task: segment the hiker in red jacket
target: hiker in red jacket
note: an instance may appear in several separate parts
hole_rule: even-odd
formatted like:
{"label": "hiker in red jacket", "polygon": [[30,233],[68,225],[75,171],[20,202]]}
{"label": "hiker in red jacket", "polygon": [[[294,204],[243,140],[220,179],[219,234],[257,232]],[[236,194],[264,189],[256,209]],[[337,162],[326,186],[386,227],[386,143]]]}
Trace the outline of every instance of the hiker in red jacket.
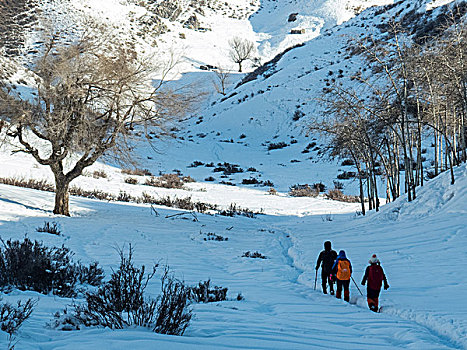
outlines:
{"label": "hiker in red jacket", "polygon": [[386,291],[389,287],[386,277],[382,268],[379,260],[375,254],[373,254],[369,261],[370,266],[367,267],[362,281],[362,285],[365,285],[366,281],[368,281],[367,288],[367,300],[370,310],[377,312],[378,310],[379,295],[381,290],[382,283],[384,280],[384,288]]}

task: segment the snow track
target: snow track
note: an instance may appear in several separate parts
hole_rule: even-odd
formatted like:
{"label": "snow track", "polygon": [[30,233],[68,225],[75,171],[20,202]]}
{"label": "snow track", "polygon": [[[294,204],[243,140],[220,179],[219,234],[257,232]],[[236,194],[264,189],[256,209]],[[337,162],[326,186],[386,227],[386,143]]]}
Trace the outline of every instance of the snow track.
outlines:
{"label": "snow track", "polygon": [[383,313],[398,317],[407,321],[413,322],[426,328],[434,334],[436,334],[440,339],[445,341],[454,348],[458,348],[467,349],[467,334],[456,321],[445,316],[438,316],[428,313],[417,312],[416,310],[404,309],[394,306],[384,306]]}

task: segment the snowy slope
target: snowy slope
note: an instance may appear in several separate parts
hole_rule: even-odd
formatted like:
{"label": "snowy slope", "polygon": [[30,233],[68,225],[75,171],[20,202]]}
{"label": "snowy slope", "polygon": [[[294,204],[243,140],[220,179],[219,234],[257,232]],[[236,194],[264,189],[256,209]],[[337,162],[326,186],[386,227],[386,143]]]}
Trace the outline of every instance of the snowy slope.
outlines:
{"label": "snowy slope", "polygon": [[[86,27],[88,18],[104,23],[134,42],[139,51],[165,58],[173,54],[181,60],[172,75],[175,84],[195,84],[199,90],[211,96],[193,118],[181,124],[177,141],[157,145],[163,156],[155,155],[151,147],[145,144],[138,146],[142,166],[154,172],[168,172],[177,168],[201,181],[212,175],[212,169],[187,168],[194,160],[209,163],[228,162],[238,164],[243,168],[256,168],[260,173],[246,173],[222,179],[215,176],[217,183],[221,180],[238,184],[245,178],[254,177],[271,181],[278,190],[286,191],[292,184],[322,182],[331,188],[338,173],[342,172],[338,162],[323,162],[321,155],[322,142],[314,136],[305,137],[303,120],[317,112],[315,100],[323,86],[330,66],[336,71],[344,64],[337,63],[345,54],[346,38],[342,36],[337,27],[368,6],[387,4],[389,0],[321,0],[312,2],[303,0],[279,1],[178,1],[182,13],[175,19],[156,17],[164,29],[161,33],[145,24],[162,1],[123,1],[111,0],[99,1],[83,0],[71,2],[57,0],[37,3],[45,18],[37,28],[59,27],[71,37],[80,28]],[[263,63],[296,44],[309,43],[303,47],[292,50],[267,72],[270,78],[261,77],[236,89],[233,87],[245,76],[234,72],[236,66],[230,61],[228,41],[236,35],[256,42],[258,49],[257,55]],[[215,72],[200,70],[200,66],[207,64],[223,67],[233,72],[228,82],[230,99],[214,93]],[[27,48],[33,53],[43,44],[43,29],[29,35]],[[346,35],[356,35],[364,30],[360,20],[351,23]],[[185,20],[195,14],[203,31],[186,27]],[[289,144],[286,148],[268,152],[268,144],[282,142]],[[11,81],[21,86],[23,74],[17,74]],[[355,192],[355,184],[348,183],[345,190],[349,193]],[[305,29],[305,34],[291,34],[291,29]],[[292,120],[296,112],[305,114],[299,121]],[[296,20],[288,21],[290,14],[296,14]],[[345,71],[352,74],[352,63]]]}
{"label": "snowy slope", "polygon": [[[320,35],[301,46],[290,50],[256,74],[247,76],[244,84],[237,84],[233,76],[226,97],[210,99],[212,105],[199,111],[196,116],[183,125],[176,141],[162,144],[158,146],[162,153],[169,156],[170,162],[163,157],[154,156],[152,160],[145,159],[150,152],[150,147],[139,146],[142,161],[151,168],[167,172],[177,168],[199,180],[212,176],[218,181],[229,181],[237,184],[250,176],[272,181],[277,189],[285,192],[292,184],[322,182],[331,189],[338,174],[355,169],[340,165],[342,160],[329,161],[323,155],[326,142],[317,135],[306,133],[310,118],[319,117],[324,109],[320,100],[324,88],[336,81],[345,84],[351,84],[352,77],[362,66],[362,58],[351,53],[349,42],[364,35],[373,35],[377,38],[384,35],[377,26],[394,18],[401,18],[412,11],[424,13],[425,9],[442,3],[418,2],[401,2],[389,7],[374,7],[364,11],[354,18],[334,28],[331,14],[320,17],[330,25]],[[227,162],[237,164],[244,168],[255,167],[260,174],[237,174],[221,180],[211,169],[202,166],[195,169],[188,167],[195,160],[205,163]],[[344,180],[344,192],[357,194],[357,181]],[[425,24],[446,8],[437,8],[426,15]],[[315,15],[331,4],[318,2]],[[280,16],[273,16],[271,27],[277,26]],[[284,148],[269,150],[273,145],[284,143]],[[430,157],[426,158],[425,170],[430,168]],[[273,2],[266,2],[264,6],[273,8]],[[382,182],[380,192],[384,193],[386,184]],[[214,80],[214,73],[204,73],[211,74],[210,78]],[[255,14],[250,21],[255,22]]]}
{"label": "snowy slope", "polygon": [[[157,143],[158,154],[145,141],[136,147],[142,168],[147,168],[154,173],[171,172],[176,169],[201,181],[213,176],[215,183],[224,182],[240,185],[243,180],[254,178],[272,185],[279,191],[286,192],[291,185],[322,182],[329,188],[333,188],[339,174],[355,169],[341,165],[342,160],[328,160],[324,155],[326,141],[315,135],[306,133],[309,119],[320,115],[323,107],[319,101],[323,89],[335,80],[347,84],[361,65],[361,57],[350,55],[349,44],[351,39],[372,33],[377,37],[383,35],[376,26],[393,18],[401,18],[406,13],[413,10],[421,12],[434,8],[430,16],[436,16],[436,8],[446,2],[434,1],[411,1],[392,5],[386,9],[380,6],[391,2],[384,0],[321,0],[311,3],[305,0],[283,1],[257,1],[197,2],[179,1],[181,13],[176,19],[158,18],[165,29],[159,34],[143,25],[147,16],[154,16],[154,8],[163,2],[105,0],[99,1],[84,0],[73,2],[58,0],[41,4],[48,21],[56,27],[62,27],[68,34],[84,26],[88,17],[103,22],[134,42],[138,49],[147,54],[154,53],[163,58],[173,54],[181,60],[171,76],[174,84],[193,84],[202,92],[208,92],[209,99],[201,104],[193,117],[180,124],[176,139]],[[257,42],[259,57],[263,63],[286,49],[298,44],[303,46],[294,48],[280,56],[258,74],[249,75],[246,84],[237,84],[246,76],[234,72],[235,67],[228,57],[228,41],[236,35]],[[227,96],[218,95],[214,90],[215,72],[200,70],[200,66],[207,64],[231,69],[232,73],[228,80]],[[222,177],[206,166],[189,167],[195,161],[218,164],[226,162],[239,165],[245,172]],[[347,194],[357,194],[357,180],[340,180]],[[201,27],[211,29],[206,31],[187,28],[184,21],[195,14]],[[40,30],[29,38],[30,47],[41,45]],[[16,74],[12,79],[19,86],[24,74]],[[305,34],[290,34],[291,29],[305,29]],[[380,193],[384,193],[386,183],[380,182]],[[284,144],[283,148],[270,150],[275,144]],[[295,21],[288,22],[290,14],[297,14]],[[425,170],[429,168],[430,157],[426,158]],[[247,171],[250,167],[257,171]]]}
{"label": "snowy slope", "polygon": [[[121,349],[130,346],[135,349],[163,348],[170,349],[303,349],[337,348],[356,349],[453,349],[466,348],[467,306],[462,297],[467,278],[463,272],[467,259],[465,252],[466,236],[466,209],[467,167],[456,168],[457,184],[451,187],[447,174],[442,175],[420,191],[419,201],[432,204],[423,212],[401,199],[384,207],[382,213],[365,218],[355,217],[351,206],[346,210],[328,208],[332,214],[324,216],[318,210],[307,217],[262,215],[255,219],[198,215],[198,222],[165,215],[180,212],[159,208],[160,217],[152,215],[149,206],[102,202],[72,197],[73,218],[54,217],[52,213],[53,194],[0,185],[0,235],[3,239],[27,237],[42,240],[49,245],[67,245],[84,262],[99,260],[108,274],[118,261],[114,247],[132,243],[136,249],[135,262],[148,264],[161,261],[171,266],[178,276],[190,284],[210,278],[215,284],[229,288],[229,297],[234,298],[240,291],[246,300],[194,305],[195,318],[184,337],[163,336],[141,329],[116,331],[98,329],[64,332],[45,327],[54,312],[70,304],[72,300],[28,292],[14,292],[2,297],[10,301],[31,296],[40,298],[39,306],[19,334],[18,349],[82,349],[101,347],[108,349]],[[386,271],[391,288],[382,292],[383,314],[374,314],[365,307],[365,301],[352,285],[351,296],[356,305],[350,305],[313,289],[315,260],[326,239],[331,239],[335,249],[345,249],[353,264],[355,281],[359,282],[369,255],[378,254]],[[61,225],[63,236],[56,236],[37,233],[34,229],[52,218]],[[230,239],[223,242],[203,241],[206,232],[214,232]],[[262,252],[268,259],[250,259],[240,257],[246,250]],[[287,211],[288,202],[276,203],[277,211]],[[149,286],[150,293],[157,294],[156,281]]]}
{"label": "snowy slope", "polygon": [[[319,116],[323,108],[319,100],[323,89],[335,80],[347,84],[361,65],[361,58],[349,54],[349,43],[352,38],[372,34],[377,37],[383,35],[376,26],[414,10],[421,13],[434,8],[429,16],[435,17],[439,8],[447,1],[409,1],[397,3],[386,8],[379,6],[364,10],[368,6],[391,3],[385,0],[321,0],[312,2],[303,0],[283,1],[211,1],[201,2],[178,1],[182,12],[176,19],[158,18],[166,29],[159,34],[150,30],[144,25],[146,17],[154,15],[154,8],[162,1],[124,1],[110,0],[100,1],[82,0],[73,2],[57,0],[40,3],[48,22],[69,32],[85,26],[86,19],[91,18],[111,26],[123,36],[133,40],[140,51],[166,57],[173,54],[181,60],[172,76],[174,84],[193,84],[202,92],[208,92],[209,99],[203,103],[193,117],[180,124],[176,139],[155,144],[160,153],[156,153],[145,141],[137,146],[141,166],[154,172],[172,172],[175,168],[201,182],[212,176],[217,183],[222,181],[240,185],[244,179],[255,178],[259,181],[270,181],[278,191],[286,192],[292,184],[322,182],[330,189],[341,172],[355,170],[341,164],[342,160],[330,161],[323,156],[326,141],[315,135],[306,135],[308,119]],[[259,57],[263,63],[293,45],[304,44],[287,52],[265,68],[261,74],[249,75],[248,82],[238,86],[239,81],[246,76],[234,72],[235,67],[228,57],[228,40],[236,36],[247,38],[257,43]],[[229,78],[227,96],[218,95],[214,90],[215,72],[200,70],[200,66],[207,64],[232,69],[232,74]],[[222,177],[206,166],[189,167],[195,161],[217,164],[227,162],[239,165],[245,172]],[[357,182],[353,180],[342,180],[345,194],[357,194]],[[188,28],[183,24],[193,14],[197,16],[203,31]],[[29,38],[30,47],[41,45],[40,30]],[[11,78],[19,87],[24,76],[22,72]],[[291,29],[305,29],[305,34],[290,34]],[[288,16],[296,13],[296,21],[288,22]],[[282,144],[284,148],[269,150],[275,144]],[[430,157],[426,158],[425,170],[429,168]],[[385,183],[381,182],[380,193],[384,193]],[[249,172],[248,167],[258,171]]]}

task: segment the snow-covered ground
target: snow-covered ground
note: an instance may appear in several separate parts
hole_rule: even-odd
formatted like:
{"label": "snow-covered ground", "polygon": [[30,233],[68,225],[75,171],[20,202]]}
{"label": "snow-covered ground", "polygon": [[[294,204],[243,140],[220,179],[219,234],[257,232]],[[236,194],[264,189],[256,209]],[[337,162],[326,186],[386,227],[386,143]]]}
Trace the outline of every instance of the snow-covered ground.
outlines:
{"label": "snow-covered ground", "polygon": [[[121,349],[130,346],[136,349],[160,348],[173,349],[317,349],[321,348],[376,349],[412,348],[417,349],[444,349],[467,348],[467,305],[462,297],[467,278],[463,272],[467,259],[465,249],[467,233],[466,209],[467,167],[456,168],[457,183],[451,187],[448,174],[444,174],[419,191],[419,198],[413,203],[407,203],[402,199],[383,207],[381,214],[362,218],[355,215],[353,205],[333,207],[331,202],[320,199],[315,207],[310,205],[308,216],[296,216],[285,198],[274,203],[281,215],[261,215],[254,219],[241,217],[229,218],[198,214],[198,222],[167,216],[181,211],[156,208],[161,216],[153,216],[149,206],[120,203],[109,203],[79,198],[71,198],[72,218],[56,217],[51,213],[54,194],[0,185],[0,235],[3,239],[27,237],[44,241],[48,245],[67,245],[84,262],[98,260],[104,267],[107,274],[117,265],[118,257],[114,247],[132,243],[136,249],[135,259],[137,263],[150,264],[161,260],[171,266],[177,276],[192,284],[209,278],[217,285],[228,287],[230,299],[241,293],[246,300],[193,305],[195,316],[184,337],[158,335],[141,328],[118,331],[95,329],[67,332],[46,328],[53,314],[73,300],[27,292],[16,292],[4,296],[5,301],[32,296],[40,299],[39,305],[20,333],[17,349],[83,349],[101,347],[108,349]],[[332,240],[335,249],[345,249],[354,266],[354,279],[360,282],[368,257],[377,252],[386,271],[391,288],[382,292],[383,313],[375,314],[366,309],[365,300],[352,285],[351,294],[355,306],[313,290],[315,260],[326,239]],[[35,232],[45,220],[59,222],[63,233],[62,237]],[[223,242],[207,241],[203,239],[209,231],[230,239]],[[240,257],[247,251],[259,251],[269,259],[252,259]],[[223,193],[208,187],[207,192],[222,198]],[[157,282],[148,286],[151,293],[157,294]],[[327,206],[328,215],[322,215],[321,206]],[[243,204],[249,195],[245,193]]]}

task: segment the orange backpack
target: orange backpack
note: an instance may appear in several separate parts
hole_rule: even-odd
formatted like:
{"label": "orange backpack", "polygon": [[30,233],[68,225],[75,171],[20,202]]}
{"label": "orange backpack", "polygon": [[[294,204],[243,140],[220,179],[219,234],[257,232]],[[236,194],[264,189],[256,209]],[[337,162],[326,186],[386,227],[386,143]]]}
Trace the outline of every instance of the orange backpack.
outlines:
{"label": "orange backpack", "polygon": [[348,260],[339,260],[338,265],[337,274],[337,278],[340,280],[349,280],[351,276],[350,263]]}

